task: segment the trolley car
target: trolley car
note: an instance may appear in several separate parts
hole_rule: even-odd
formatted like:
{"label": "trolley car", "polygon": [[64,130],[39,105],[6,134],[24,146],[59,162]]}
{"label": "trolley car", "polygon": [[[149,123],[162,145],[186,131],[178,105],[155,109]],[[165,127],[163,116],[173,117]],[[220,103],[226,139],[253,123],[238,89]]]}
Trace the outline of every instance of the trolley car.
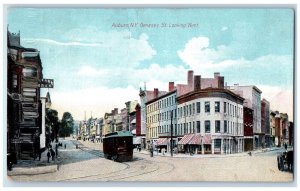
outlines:
{"label": "trolley car", "polygon": [[105,158],[120,162],[129,161],[133,159],[133,136],[131,132],[127,131],[117,131],[119,132],[114,132],[106,135],[103,139],[103,148],[104,156]]}

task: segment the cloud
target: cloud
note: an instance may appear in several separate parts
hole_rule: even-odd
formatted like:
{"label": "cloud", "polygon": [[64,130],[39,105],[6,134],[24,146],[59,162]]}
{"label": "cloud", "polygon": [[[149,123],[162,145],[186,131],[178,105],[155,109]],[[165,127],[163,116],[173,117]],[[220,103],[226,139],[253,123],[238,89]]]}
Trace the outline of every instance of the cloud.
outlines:
{"label": "cloud", "polygon": [[72,92],[60,91],[58,92],[54,91],[50,92],[51,94],[52,108],[58,110],[60,118],[65,111],[69,111],[76,120],[80,120],[84,119],[84,114],[85,110],[89,115],[91,111],[94,117],[103,117],[106,112],[110,112],[114,108],[119,108],[119,110],[125,107],[125,102],[132,100],[139,100],[138,89],[136,89],[131,86],[124,88],[109,88],[104,86],[96,88],[89,88],[71,91]]}
{"label": "cloud", "polygon": [[221,28],[221,31],[225,31],[228,30],[228,27],[224,26]]}
{"label": "cloud", "polygon": [[[53,66],[53,59],[58,60],[60,65],[70,66],[70,62],[74,66],[80,63],[86,63],[90,65],[96,65],[104,67],[136,67],[140,65],[142,61],[151,59],[157,52],[149,43],[148,35],[145,32],[134,38],[130,31],[115,31],[105,32],[98,30],[81,30],[72,30],[66,33],[63,40],[38,38],[36,39],[26,38],[22,40],[22,45],[26,47],[34,47],[41,51],[42,60],[52,62],[48,64]],[[64,62],[60,61],[65,58]]]}
{"label": "cloud", "polygon": [[85,43],[73,41],[74,42],[61,42],[50,39],[34,38],[25,38],[21,39],[22,43],[31,43],[29,44],[44,43],[49,45],[66,46],[75,46],[92,47],[104,47],[102,43]]}
{"label": "cloud", "polygon": [[91,77],[94,82],[111,87],[123,87],[129,84],[136,88],[144,87],[144,82],[148,83],[147,84],[147,88],[153,89],[154,88],[158,88],[164,90],[168,90],[168,82],[173,81],[177,82],[185,80],[186,74],[186,69],[181,66],[176,66],[169,64],[165,66],[161,66],[155,63],[148,67],[139,69],[135,68],[107,68],[105,69],[88,66],[82,66],[77,72],[78,77],[84,78]]}
{"label": "cloud", "polygon": [[223,45],[219,46],[215,49],[209,48],[209,38],[205,37],[194,37],[186,43],[184,49],[182,50],[178,50],[177,53],[179,57],[185,64],[194,69],[198,69],[199,70],[204,69],[208,69],[218,67],[218,68],[227,67],[233,65],[229,62],[220,62],[220,61],[225,59],[229,50],[229,48]]}

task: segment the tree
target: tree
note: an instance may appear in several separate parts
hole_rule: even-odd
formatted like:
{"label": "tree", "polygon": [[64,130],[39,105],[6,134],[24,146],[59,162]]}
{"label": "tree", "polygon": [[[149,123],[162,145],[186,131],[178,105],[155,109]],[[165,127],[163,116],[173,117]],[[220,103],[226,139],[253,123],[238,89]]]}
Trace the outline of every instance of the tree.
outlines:
{"label": "tree", "polygon": [[[47,139],[47,146],[50,140],[50,138],[53,142],[55,138],[56,141],[58,141],[57,137],[59,129],[60,124],[58,116],[58,112],[56,110],[52,109],[47,109],[46,112],[46,132],[48,136]],[[51,130],[51,135],[50,133]]]}
{"label": "tree", "polygon": [[64,137],[71,136],[69,135],[73,133],[73,131],[74,121],[72,116],[71,113],[67,112],[66,111],[63,115],[61,122],[60,129],[59,128],[59,133],[60,137]]}

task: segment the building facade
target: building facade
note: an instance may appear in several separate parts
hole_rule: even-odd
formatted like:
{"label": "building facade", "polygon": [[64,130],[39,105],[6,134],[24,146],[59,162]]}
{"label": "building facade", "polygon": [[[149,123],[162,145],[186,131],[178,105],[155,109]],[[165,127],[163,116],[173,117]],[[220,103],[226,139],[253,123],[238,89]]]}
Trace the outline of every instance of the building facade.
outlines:
{"label": "building facade", "polygon": [[270,128],[270,104],[266,99],[262,99],[261,102],[261,128],[263,136],[262,140],[263,148],[272,146],[271,145]]}
{"label": "building facade", "polygon": [[[177,140],[174,136],[177,123],[176,122],[176,90],[174,90],[174,83],[170,81],[169,86],[169,93],[163,95],[158,97],[146,103],[147,109],[147,127],[148,133],[147,142],[156,147],[160,149],[164,148],[167,152],[171,152],[171,146],[173,147],[177,144]],[[171,143],[171,138],[174,141],[172,146]],[[170,133],[173,132],[173,134]]]}
{"label": "building facade", "polygon": [[252,151],[253,149],[253,110],[250,108],[244,106],[243,111],[244,109],[244,151]]}
{"label": "building facade", "polygon": [[196,87],[194,91],[177,98],[177,135],[179,140],[178,144],[182,145],[184,151],[191,151],[195,153],[208,154],[228,154],[232,153],[243,152],[244,148],[244,141],[243,134],[244,136],[243,121],[243,98],[223,88],[211,88],[201,89]]}
{"label": "building facade", "polygon": [[46,107],[43,107],[42,102],[46,104],[46,100],[41,101],[40,92],[40,84],[43,79],[42,64],[39,51],[35,49],[22,47],[20,43],[20,33],[15,34],[8,31],[7,36],[7,81],[7,147],[8,155],[10,155],[17,159],[28,159],[30,160],[36,158],[46,144],[46,140],[45,135],[46,135],[45,126],[42,126]]}
{"label": "building facade", "polygon": [[262,92],[257,87],[252,85],[248,86],[240,86],[237,84],[233,85],[235,86],[226,86],[226,88],[245,99],[243,105],[253,110],[253,144],[254,149],[257,149],[262,147],[263,146],[263,142],[262,142],[264,135],[261,128],[261,94]]}

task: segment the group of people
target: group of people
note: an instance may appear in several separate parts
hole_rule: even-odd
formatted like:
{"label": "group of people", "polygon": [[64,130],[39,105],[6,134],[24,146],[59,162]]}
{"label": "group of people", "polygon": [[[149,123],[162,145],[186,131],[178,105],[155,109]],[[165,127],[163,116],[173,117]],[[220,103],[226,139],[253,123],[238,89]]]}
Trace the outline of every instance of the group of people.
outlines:
{"label": "group of people", "polygon": [[[56,160],[54,159],[58,157],[58,147],[63,145],[61,144],[63,143],[56,143],[55,146],[55,152],[53,149],[51,144],[49,144],[47,148],[48,148],[47,155],[48,163],[50,162],[50,158],[52,158],[52,161]],[[66,149],[66,144],[64,144],[64,148]]]}

